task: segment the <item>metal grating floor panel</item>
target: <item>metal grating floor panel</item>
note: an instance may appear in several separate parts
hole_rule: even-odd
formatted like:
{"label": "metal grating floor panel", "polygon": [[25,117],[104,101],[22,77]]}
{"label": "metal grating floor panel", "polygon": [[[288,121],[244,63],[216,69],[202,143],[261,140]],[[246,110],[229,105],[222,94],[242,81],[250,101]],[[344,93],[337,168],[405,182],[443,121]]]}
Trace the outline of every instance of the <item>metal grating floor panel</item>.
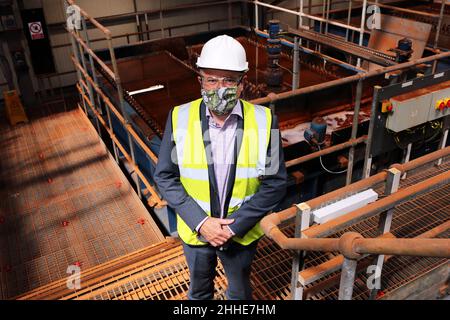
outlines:
{"label": "metal grating floor panel", "polygon": [[[90,123],[78,109],[60,113],[53,113],[48,111],[34,116],[30,123],[10,128],[1,118],[0,129],[0,143],[2,151],[0,162],[0,216],[0,298],[10,298],[65,277],[68,266],[79,262],[84,270],[163,240],[163,236],[121,171],[107,152]],[[137,224],[140,218],[147,219],[144,225]]]}
{"label": "metal grating floor panel", "polygon": [[[93,278],[91,283],[82,291],[65,293],[57,297],[64,299],[155,299],[186,299],[189,282],[189,273],[180,244],[173,244],[171,248],[139,259],[135,257],[130,262],[126,256],[118,260],[121,267],[107,263],[99,267],[99,275]],[[253,266],[252,281],[255,299],[269,300],[288,299],[290,295],[291,268],[292,260],[291,252],[282,250],[268,238],[263,238],[260,242]],[[449,220],[450,216],[450,201],[447,196],[450,189],[447,185],[402,204],[396,207],[391,231],[398,237],[414,237]],[[448,261],[443,259],[404,257],[394,257],[385,264],[383,275],[383,291],[388,293]],[[402,187],[421,181],[429,177],[450,169],[450,162],[448,158],[440,167],[431,166],[410,175],[407,179],[402,181]],[[357,231],[368,237],[374,237],[379,218],[375,217],[362,221],[332,236],[337,237],[349,230]],[[338,283],[332,283],[324,289],[307,297],[312,300],[337,299]],[[367,299],[366,275],[360,272],[355,282],[354,299]],[[226,281],[223,270],[219,263],[215,286],[217,299],[225,299]],[[306,260],[306,267],[318,265],[334,257],[334,253],[309,253]],[[294,234],[294,225],[287,225],[282,229],[289,237]],[[103,276],[102,268],[115,270]],[[339,276],[339,271],[328,276],[324,280]],[[306,289],[310,289],[316,284],[312,283]],[[382,194],[383,189],[376,190]]]}

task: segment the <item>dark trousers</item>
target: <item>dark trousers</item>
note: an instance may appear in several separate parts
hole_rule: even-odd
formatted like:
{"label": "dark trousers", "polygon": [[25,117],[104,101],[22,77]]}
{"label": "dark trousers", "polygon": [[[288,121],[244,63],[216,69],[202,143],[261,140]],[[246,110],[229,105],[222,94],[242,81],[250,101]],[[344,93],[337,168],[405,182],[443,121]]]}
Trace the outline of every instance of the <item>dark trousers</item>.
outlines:
{"label": "dark trousers", "polygon": [[222,251],[211,246],[199,247],[193,247],[183,244],[184,252],[190,272],[190,284],[188,296],[189,300],[209,300],[213,299],[214,293],[214,279],[216,275],[217,257],[221,260],[228,282],[228,287],[226,295],[229,300],[252,300],[252,290],[250,284],[251,265],[256,252],[257,241],[248,246],[244,246],[232,241],[226,249]]}

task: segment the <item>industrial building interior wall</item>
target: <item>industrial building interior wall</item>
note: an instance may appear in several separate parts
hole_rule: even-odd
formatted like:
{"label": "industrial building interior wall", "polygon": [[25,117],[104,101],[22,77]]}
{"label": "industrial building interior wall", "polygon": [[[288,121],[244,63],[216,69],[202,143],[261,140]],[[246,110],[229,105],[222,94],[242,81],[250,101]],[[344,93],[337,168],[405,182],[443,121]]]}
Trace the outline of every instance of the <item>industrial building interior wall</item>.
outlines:
{"label": "industrial building interior wall", "polygon": [[[334,10],[348,9],[349,5],[349,0],[334,0],[329,1],[325,0],[303,0],[303,13],[315,15],[321,17],[326,17],[325,15],[327,7],[327,2],[329,2],[329,9],[331,13]],[[283,23],[288,25],[292,27],[297,27],[298,23],[297,16],[288,13],[272,10],[271,9],[269,17],[280,20]],[[299,11],[300,0],[289,0],[285,1],[278,1],[278,6],[292,10]],[[312,27],[313,23],[310,19],[306,18],[302,18],[302,25],[306,27]],[[352,1],[352,8],[359,7],[361,6],[362,1]],[[379,0],[378,3],[386,3],[398,2],[398,0]],[[441,0],[435,0],[435,1],[441,2]]]}
{"label": "industrial building interior wall", "polygon": [[[113,36],[136,33],[138,32],[135,13],[149,10],[154,11],[181,6],[185,6],[212,1],[194,0],[157,0],[153,1],[143,0],[76,0],[76,4],[95,18],[102,18],[120,15],[127,15],[127,19],[110,19],[107,25]],[[70,57],[72,50],[69,36],[63,27],[66,20],[64,5],[65,0],[31,0],[23,2],[24,9],[43,8],[49,31],[56,69],[61,75],[52,79],[53,87],[74,85],[77,80],[74,67]],[[207,7],[189,8],[184,10],[164,12],[161,20],[159,12],[148,15],[148,29],[157,31],[148,32],[150,40],[161,38],[163,33],[159,29],[164,28],[164,37],[169,37],[168,29],[172,27],[171,36],[176,36],[199,32],[208,31],[208,23],[180,28],[173,28],[180,25],[193,24],[210,20],[223,20],[210,24],[211,31],[228,27],[228,18],[229,10],[223,6],[205,6]],[[89,39],[98,39],[104,37],[98,29],[93,28],[89,30]],[[240,4],[232,4],[231,13],[233,17],[240,17],[241,11]],[[112,39],[115,47],[127,44],[127,37]],[[106,41],[96,41],[91,44],[93,49],[107,48]],[[136,42],[140,39],[136,34],[129,37],[131,42]],[[141,25],[145,26],[145,17],[141,15]],[[148,39],[146,34],[144,40]],[[146,30],[146,26],[142,28]]]}
{"label": "industrial building interior wall", "polygon": [[[303,0],[303,12],[309,14],[321,16],[325,5],[327,1],[325,0]],[[270,17],[279,20],[283,23],[288,25],[292,27],[296,27],[298,23],[297,20],[297,16],[288,13],[271,10],[270,13]],[[289,0],[287,1],[282,1],[277,5],[292,10],[299,10],[300,0]],[[348,1],[330,1],[330,10],[341,9],[348,7]],[[304,17],[302,25],[305,26],[312,26],[312,21]]]}

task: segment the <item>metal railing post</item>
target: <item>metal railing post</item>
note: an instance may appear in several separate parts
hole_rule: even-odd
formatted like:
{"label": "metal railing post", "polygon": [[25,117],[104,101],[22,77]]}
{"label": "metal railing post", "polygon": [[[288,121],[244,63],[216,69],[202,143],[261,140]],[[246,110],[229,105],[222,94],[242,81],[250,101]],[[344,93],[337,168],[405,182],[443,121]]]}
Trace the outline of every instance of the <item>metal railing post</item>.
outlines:
{"label": "metal railing post", "polygon": [[150,40],[150,30],[149,25],[148,14],[146,13],[145,12],[144,16],[146,28],[146,32],[147,36],[146,39],[149,40]]}
{"label": "metal railing post", "polygon": [[[84,53],[84,48],[79,42],[78,45],[83,68],[87,73],[87,66],[86,59]],[[88,88],[88,93],[89,99],[92,105],[95,106],[94,92],[91,84],[86,80],[86,81]],[[100,125],[99,121],[96,115],[94,113],[95,122],[98,133],[99,136],[102,137]],[[82,39],[80,34],[77,34],[80,39]],[[72,32],[78,33],[78,30],[74,31]],[[82,15],[82,20],[83,22],[84,18]],[[83,29],[85,25],[86,24],[83,24]],[[91,57],[90,54],[89,57]]]}
{"label": "metal railing post", "polygon": [[327,0],[326,17],[327,22],[325,28],[325,34],[328,34],[329,25],[328,21],[329,19],[329,15],[330,11],[331,3],[332,0]]}
{"label": "metal railing post", "polygon": [[[349,0],[348,14],[347,21],[347,25],[350,26],[351,20],[352,4],[352,0]],[[346,41],[349,41],[349,29],[346,29],[346,37],[345,35]]]}
{"label": "metal railing post", "polygon": [[299,19],[298,29],[301,29],[303,26],[303,0],[299,0],[299,10],[300,14]]}
{"label": "metal railing post", "polygon": [[341,300],[351,300],[352,298],[357,265],[357,260],[349,259],[344,257],[344,261],[342,267],[340,283],[338,299]]}
{"label": "metal railing post", "polygon": [[[404,152],[404,158],[402,162],[404,165],[404,163],[408,163],[410,159],[412,147],[412,143],[410,143],[407,145],[407,149]],[[407,172],[405,172],[402,176],[401,178],[404,179],[406,179],[407,175]]]}
{"label": "metal railing post", "polygon": [[[356,94],[354,112],[353,122],[352,126],[351,139],[356,139],[358,132],[359,117],[363,87],[363,81],[359,80],[357,84],[356,90]],[[347,172],[346,185],[351,184],[353,173],[355,146],[352,146],[349,151],[349,158]]]}
{"label": "metal railing post", "polygon": [[[75,42],[75,40],[72,34],[70,32],[69,36],[71,41],[73,54],[74,58],[77,62],[78,63],[80,63],[79,59],[78,48]],[[77,68],[75,68],[76,70],[78,81],[80,84],[81,85],[82,74],[81,73]],[[82,103],[83,105],[84,111],[87,117],[89,117],[89,114],[83,98],[81,98]],[[82,86],[82,90],[84,91],[84,89]]]}
{"label": "metal railing post", "polygon": [[[444,129],[444,132],[442,138],[440,142],[440,145],[439,149],[444,149],[446,146],[447,141],[448,137],[449,129],[447,128],[448,129]],[[437,162],[436,164],[439,166],[442,164],[443,159],[441,157]]]}
{"label": "metal railing post", "polygon": [[[385,195],[387,196],[397,192],[400,184],[401,175],[401,171],[395,168],[390,168],[387,173],[388,173],[385,190]],[[371,300],[375,299],[381,284],[381,275],[385,257],[385,255],[379,255],[374,262],[376,266],[375,271],[375,276],[374,280],[376,285],[371,291],[369,297],[370,301]],[[392,208],[387,211],[381,214],[380,215],[378,229],[378,235],[385,234],[389,232],[392,224],[393,214],[396,208]]]}
{"label": "metal railing post", "polygon": [[371,151],[372,145],[372,140],[373,136],[377,110],[376,109],[378,106],[378,102],[379,92],[382,87],[380,86],[375,86],[374,89],[372,104],[371,109],[371,113],[368,132],[368,138],[366,143],[365,160],[363,170],[363,178],[369,178],[372,164],[372,155]]}
{"label": "metal railing post", "polygon": [[138,35],[138,41],[142,41],[142,38],[143,34],[141,32],[141,28],[139,15],[137,12],[135,16],[136,20],[136,24]]}
{"label": "metal railing post", "polygon": [[255,29],[259,29],[259,18],[258,5],[255,1]]}
{"label": "metal railing post", "polygon": [[298,89],[299,85],[300,75],[299,53],[299,38],[295,36],[294,41],[294,45],[293,64],[293,73],[292,86],[292,90]]}
{"label": "metal railing post", "polygon": [[[291,280],[291,300],[303,300],[303,287],[299,285],[298,277],[300,270],[302,270],[304,266],[304,261],[306,252],[298,250],[293,253],[292,275]],[[296,206],[297,210],[295,220],[295,231],[294,235],[296,239],[302,237],[301,232],[306,229],[310,227],[310,220],[311,208],[305,203],[301,203]]]}
{"label": "metal railing post", "polygon": [[[365,28],[364,28],[366,20],[367,1],[368,0],[364,0],[363,3],[362,13],[360,29],[359,32],[360,32],[359,45],[360,46],[362,46],[364,37],[364,32]],[[357,66],[360,67],[361,65],[361,60],[359,57],[357,61]]]}
{"label": "metal railing post", "polygon": [[[84,32],[85,37],[86,39],[86,43],[88,47],[91,47],[91,44],[87,28],[87,25],[86,20],[84,16],[82,16],[82,25]],[[90,54],[89,56],[89,61],[91,68],[92,76],[95,84],[98,86],[98,80],[94,64],[93,58]],[[101,106],[100,102],[100,98],[97,94],[97,98],[98,106],[99,108]]]}
{"label": "metal railing post", "polygon": [[[445,5],[447,1],[446,0],[442,0],[439,18],[437,27],[436,32],[434,44],[433,48],[436,49],[437,49],[441,30],[444,13]],[[436,59],[433,64],[432,73],[435,73],[437,68],[438,61]]]}
{"label": "metal railing post", "polygon": [[165,34],[163,20],[163,15],[162,4],[162,0],[160,0],[160,21],[161,35],[163,39],[165,38]]}

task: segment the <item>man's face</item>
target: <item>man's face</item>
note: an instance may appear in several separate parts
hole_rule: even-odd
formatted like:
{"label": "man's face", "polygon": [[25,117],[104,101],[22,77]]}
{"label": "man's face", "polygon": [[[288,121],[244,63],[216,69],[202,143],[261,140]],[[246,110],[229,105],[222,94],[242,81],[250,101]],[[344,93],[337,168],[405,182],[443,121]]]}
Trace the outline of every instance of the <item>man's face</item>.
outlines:
{"label": "man's face", "polygon": [[240,97],[243,90],[243,80],[245,76],[243,73],[239,72],[223,70],[213,69],[202,69],[198,78],[199,81],[203,90],[207,91],[214,90],[218,89],[222,87],[237,87],[237,98]]}

